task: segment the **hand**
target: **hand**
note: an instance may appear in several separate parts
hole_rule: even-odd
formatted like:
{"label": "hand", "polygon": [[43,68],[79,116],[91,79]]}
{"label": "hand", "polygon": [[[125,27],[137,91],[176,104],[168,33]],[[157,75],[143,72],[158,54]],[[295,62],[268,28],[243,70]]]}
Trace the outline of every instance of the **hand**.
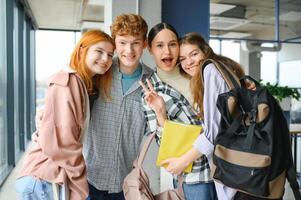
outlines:
{"label": "hand", "polygon": [[175,158],[170,158],[165,160],[160,163],[160,167],[161,166],[165,167],[166,170],[171,173],[175,175],[180,175],[188,165],[190,163],[185,162],[181,157],[177,158],[173,157]]}
{"label": "hand", "polygon": [[139,83],[142,87],[145,93],[145,95],[144,99],[149,107],[155,112],[160,126],[163,126],[165,119],[167,118],[166,113],[166,109],[164,100],[161,96],[157,94],[149,80],[147,78],[146,83],[147,81],[147,87],[141,80]]}
{"label": "hand", "polygon": [[256,84],[254,82],[247,79],[245,81],[246,87],[247,89],[252,90],[256,90]]}
{"label": "hand", "polygon": [[33,134],[32,132],[31,139],[34,143],[37,143],[38,139],[38,131],[35,131]]}

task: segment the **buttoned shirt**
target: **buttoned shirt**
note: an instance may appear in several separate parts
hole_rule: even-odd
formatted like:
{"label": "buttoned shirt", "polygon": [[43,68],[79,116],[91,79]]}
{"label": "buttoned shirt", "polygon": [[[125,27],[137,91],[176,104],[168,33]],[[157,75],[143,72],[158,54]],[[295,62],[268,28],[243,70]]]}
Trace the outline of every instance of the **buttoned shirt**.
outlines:
{"label": "buttoned shirt", "polygon": [[[200,121],[186,98],[171,86],[160,80],[159,76],[155,73],[151,76],[150,81],[158,95],[162,96],[165,102],[167,114],[168,119],[189,124],[197,125],[201,125],[203,121]],[[189,184],[204,182],[211,182],[212,180],[210,176],[210,171],[209,164],[207,159],[204,155],[193,163],[192,173],[184,173],[184,182]],[[149,133],[156,131],[158,126],[157,124],[156,115],[154,111],[147,105],[144,99],[146,93],[142,92],[142,99],[146,121],[147,125],[146,132]],[[159,138],[160,138],[160,134],[157,134]]]}
{"label": "buttoned shirt", "polygon": [[[136,158],[139,151],[139,147],[145,132],[145,118],[142,110],[141,95],[142,88],[136,80],[124,95],[123,93],[121,80],[123,76],[119,70],[118,58],[113,58],[113,73],[111,89],[111,100],[106,100],[100,95],[99,97],[94,103],[91,113],[91,118],[86,139],[84,145],[84,154],[88,171],[88,179],[89,183],[99,190],[107,191],[110,193],[117,193],[122,191],[122,184],[125,177],[132,169],[134,159]],[[151,75],[153,71],[141,62],[142,72],[140,79],[143,80]]]}

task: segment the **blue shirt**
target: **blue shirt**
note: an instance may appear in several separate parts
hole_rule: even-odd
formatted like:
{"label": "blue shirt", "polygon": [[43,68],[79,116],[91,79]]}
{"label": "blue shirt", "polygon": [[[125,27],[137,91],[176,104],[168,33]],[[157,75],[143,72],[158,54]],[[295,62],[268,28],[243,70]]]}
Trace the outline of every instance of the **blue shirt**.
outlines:
{"label": "blue shirt", "polygon": [[124,95],[133,84],[134,83],[140,78],[142,71],[142,67],[140,63],[138,67],[136,70],[136,71],[131,74],[126,74],[122,73],[122,81],[121,79],[122,85],[122,89]]}

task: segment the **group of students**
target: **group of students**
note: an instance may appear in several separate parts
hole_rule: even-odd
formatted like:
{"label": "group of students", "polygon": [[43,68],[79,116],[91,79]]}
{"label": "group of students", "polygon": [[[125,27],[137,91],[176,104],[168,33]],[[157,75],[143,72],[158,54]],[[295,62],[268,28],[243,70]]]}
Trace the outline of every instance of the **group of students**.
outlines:
{"label": "group of students", "polygon": [[[59,185],[59,199],[63,199],[67,192],[70,200],[120,200],[124,199],[122,188],[124,178],[132,169],[133,162],[137,156],[143,136],[155,132],[160,137],[164,121],[168,119],[195,124],[201,124],[204,130],[195,142],[192,149],[180,157],[167,159],[161,163],[167,166],[166,170],[175,175],[181,174],[189,163],[194,162],[192,173],[184,174],[184,181],[183,186],[185,199],[189,200],[198,199],[212,200],[217,199],[225,200],[234,198],[236,191],[212,180],[210,173],[210,168],[214,146],[214,141],[218,132],[218,127],[221,116],[216,107],[216,100],[219,94],[229,90],[223,78],[213,64],[209,64],[203,70],[199,70],[204,60],[209,59],[223,62],[240,77],[244,73],[239,64],[228,58],[216,55],[202,36],[196,33],[188,33],[179,38],[176,30],[170,25],[166,23],[160,23],[151,28],[148,34],[148,25],[141,16],[133,14],[123,14],[116,17],[111,26],[111,36],[99,30],[91,30],[84,33],[75,48],[72,54],[69,67],[53,75],[48,81],[48,90],[45,100],[45,106],[38,122],[37,132],[33,135],[34,147],[25,158],[20,176],[17,180],[15,185],[20,199],[54,199],[53,193],[54,185]],[[140,59],[146,46],[156,63],[155,71],[145,65]]]}

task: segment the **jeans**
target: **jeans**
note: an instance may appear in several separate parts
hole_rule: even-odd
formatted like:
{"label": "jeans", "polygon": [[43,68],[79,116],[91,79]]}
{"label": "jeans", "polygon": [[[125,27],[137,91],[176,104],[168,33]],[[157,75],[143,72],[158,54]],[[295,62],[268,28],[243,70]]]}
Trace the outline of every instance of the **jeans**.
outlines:
{"label": "jeans", "polygon": [[103,191],[99,190],[92,185],[88,183],[89,189],[89,197],[85,200],[125,200],[123,192],[117,193],[108,193],[108,191]]}
{"label": "jeans", "polygon": [[185,197],[186,200],[217,200],[217,196],[214,184],[214,182],[209,182],[211,183],[204,183],[192,184],[188,184],[184,183],[183,186],[184,193]]}
{"label": "jeans", "polygon": [[[189,184],[183,183],[183,188],[185,199],[186,200],[218,200],[215,188],[214,182],[209,182],[211,183],[203,183]],[[176,188],[178,184],[174,179],[173,184],[174,182],[174,187]]]}
{"label": "jeans", "polygon": [[34,177],[29,176],[25,176],[16,180],[15,184],[15,188],[18,194],[18,199],[21,200],[53,200],[53,197],[52,184],[46,181],[42,180],[35,179]]}

